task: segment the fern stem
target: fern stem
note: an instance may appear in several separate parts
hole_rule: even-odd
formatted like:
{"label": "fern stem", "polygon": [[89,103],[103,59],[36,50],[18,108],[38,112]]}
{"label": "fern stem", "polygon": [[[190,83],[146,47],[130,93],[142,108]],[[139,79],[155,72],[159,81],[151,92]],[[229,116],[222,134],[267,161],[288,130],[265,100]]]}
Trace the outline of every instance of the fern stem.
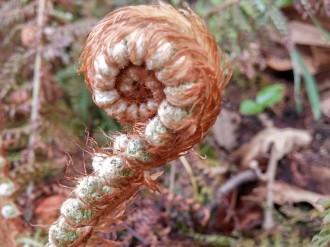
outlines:
{"label": "fern stem", "polygon": [[33,146],[36,140],[36,125],[38,117],[40,104],[39,94],[40,90],[40,82],[41,72],[42,60],[41,56],[43,44],[42,43],[42,30],[44,21],[45,9],[46,0],[39,0],[38,7],[37,22],[37,26],[39,31],[38,38],[38,42],[36,54],[35,59],[33,77],[33,92],[31,110],[30,123],[32,126],[32,130],[29,139],[29,145],[30,149],[29,156],[29,161],[33,162],[35,160]]}
{"label": "fern stem", "polygon": [[[207,131],[214,122],[221,109],[221,94],[231,74],[225,76],[226,64],[221,61],[221,53],[214,38],[209,34],[203,21],[190,10],[183,10],[179,12],[169,5],[162,3],[152,6],[137,6],[125,7],[111,13],[92,30],[89,36],[83,53],[81,70],[84,74],[86,83],[92,93],[94,101],[110,117],[133,128],[126,128],[126,132],[114,137],[110,153],[101,149],[93,154],[92,163],[93,173],[87,177],[81,178],[74,192],[75,196],[66,200],[61,207],[61,218],[49,229],[49,246],[56,247],[94,246],[111,242],[98,238],[98,233],[105,231],[108,226],[124,219],[127,203],[142,189],[147,188],[153,191],[158,191],[156,180],[162,173],[150,174],[151,171],[181,156],[204,137]],[[187,160],[181,158],[190,176],[197,196],[197,184]]]}

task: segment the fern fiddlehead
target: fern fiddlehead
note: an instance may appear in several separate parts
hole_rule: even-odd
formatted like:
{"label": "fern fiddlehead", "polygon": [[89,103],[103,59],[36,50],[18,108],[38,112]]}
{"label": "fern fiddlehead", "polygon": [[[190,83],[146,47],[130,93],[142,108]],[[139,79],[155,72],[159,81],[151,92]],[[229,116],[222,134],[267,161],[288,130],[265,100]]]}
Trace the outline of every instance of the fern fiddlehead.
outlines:
{"label": "fern fiddlehead", "polygon": [[149,171],[177,158],[202,139],[220,111],[221,107],[221,94],[229,78],[229,74],[225,75],[226,66],[214,38],[209,34],[203,21],[190,10],[176,10],[170,6],[162,3],[154,6],[143,6],[125,7],[112,12],[93,28],[88,37],[82,56],[82,64],[81,71],[97,105],[106,111],[108,115],[123,124],[131,126],[127,132],[114,137],[111,153],[101,151],[94,154],[92,165],[95,173],[81,179],[75,190],[75,198],[70,198],[61,206],[61,218],[51,226],[49,233],[49,246],[88,246],[99,243],[115,244],[111,241],[98,239],[96,235],[101,229],[122,217],[125,202],[132,198],[142,187],[157,190],[155,181],[157,175],[149,175]]}

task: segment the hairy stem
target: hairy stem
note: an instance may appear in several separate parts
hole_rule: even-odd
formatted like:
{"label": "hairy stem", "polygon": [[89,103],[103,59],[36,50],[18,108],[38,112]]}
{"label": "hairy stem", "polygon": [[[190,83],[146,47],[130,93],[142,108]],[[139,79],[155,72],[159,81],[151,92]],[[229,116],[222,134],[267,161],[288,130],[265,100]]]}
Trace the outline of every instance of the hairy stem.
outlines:
{"label": "hairy stem", "polygon": [[[55,247],[96,246],[100,244],[114,245],[113,241],[99,238],[98,233],[105,231],[110,232],[109,226],[119,222],[125,217],[126,206],[140,189],[148,188],[153,191],[158,191],[156,180],[160,173],[150,175],[150,171],[178,158],[184,154],[203,138],[221,110],[221,94],[229,78],[224,72],[226,64],[221,62],[221,53],[214,38],[209,34],[203,21],[190,10],[178,11],[165,3],[151,6],[132,6],[122,8],[111,13],[91,30],[82,55],[82,65],[81,70],[84,74],[86,83],[92,94],[94,102],[107,113],[110,118],[114,118],[122,124],[133,128],[126,128],[128,132],[112,137],[111,153],[101,149],[93,154],[92,163],[93,173],[80,179],[72,197],[67,199],[61,207],[61,217],[49,229],[49,246]],[[188,172],[194,188],[196,199],[198,194],[197,184],[190,166],[185,158],[180,159]]]}

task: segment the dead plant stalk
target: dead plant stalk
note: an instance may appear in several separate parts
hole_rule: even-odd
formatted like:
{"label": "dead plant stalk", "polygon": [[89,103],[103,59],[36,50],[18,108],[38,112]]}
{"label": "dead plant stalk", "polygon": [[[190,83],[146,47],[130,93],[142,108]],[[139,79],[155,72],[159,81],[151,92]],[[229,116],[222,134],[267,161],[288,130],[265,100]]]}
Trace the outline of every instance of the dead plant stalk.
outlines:
{"label": "dead plant stalk", "polygon": [[277,167],[277,166],[279,159],[277,155],[276,147],[273,145],[271,149],[271,155],[268,164],[268,166],[265,178],[266,178],[267,187],[266,200],[265,210],[264,214],[263,229],[268,230],[269,230],[274,227],[274,222],[272,214],[273,212],[273,197],[274,183]]}
{"label": "dead plant stalk", "polygon": [[30,123],[32,127],[31,132],[29,139],[29,160],[31,163],[34,159],[34,153],[33,146],[36,140],[37,133],[36,130],[36,126],[38,118],[39,113],[40,101],[39,96],[40,88],[40,84],[41,70],[42,60],[41,56],[43,44],[42,43],[42,31],[44,19],[46,0],[39,0],[38,7],[37,21],[38,33],[37,38],[38,36],[38,43],[36,51],[35,61],[34,65],[33,82],[33,92],[31,108]]}

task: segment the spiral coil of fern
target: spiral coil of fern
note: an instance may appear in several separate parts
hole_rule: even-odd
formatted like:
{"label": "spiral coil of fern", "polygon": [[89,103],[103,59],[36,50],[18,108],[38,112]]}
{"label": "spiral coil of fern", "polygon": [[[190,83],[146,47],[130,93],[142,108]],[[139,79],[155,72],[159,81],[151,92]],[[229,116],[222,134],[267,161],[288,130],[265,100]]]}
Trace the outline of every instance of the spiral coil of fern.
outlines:
{"label": "spiral coil of fern", "polygon": [[190,10],[176,10],[171,6],[162,3],[152,6],[138,6],[121,8],[111,13],[92,29],[88,37],[82,56],[82,66],[80,71],[84,73],[86,83],[92,93],[94,102],[110,116],[123,124],[132,126],[132,131],[114,137],[111,154],[104,152],[95,153],[92,162],[94,173],[81,179],[75,190],[76,198],[70,198],[61,206],[61,218],[51,226],[49,233],[49,246],[79,246],[100,243],[115,244],[108,240],[99,240],[96,235],[101,229],[123,217],[122,213],[125,208],[125,202],[131,198],[142,188],[158,189],[155,181],[157,174],[149,175],[149,171],[177,158],[201,140],[215,120],[221,109],[221,94],[230,76],[225,75],[226,64],[221,61],[222,56],[213,37],[209,34],[203,21]]}

